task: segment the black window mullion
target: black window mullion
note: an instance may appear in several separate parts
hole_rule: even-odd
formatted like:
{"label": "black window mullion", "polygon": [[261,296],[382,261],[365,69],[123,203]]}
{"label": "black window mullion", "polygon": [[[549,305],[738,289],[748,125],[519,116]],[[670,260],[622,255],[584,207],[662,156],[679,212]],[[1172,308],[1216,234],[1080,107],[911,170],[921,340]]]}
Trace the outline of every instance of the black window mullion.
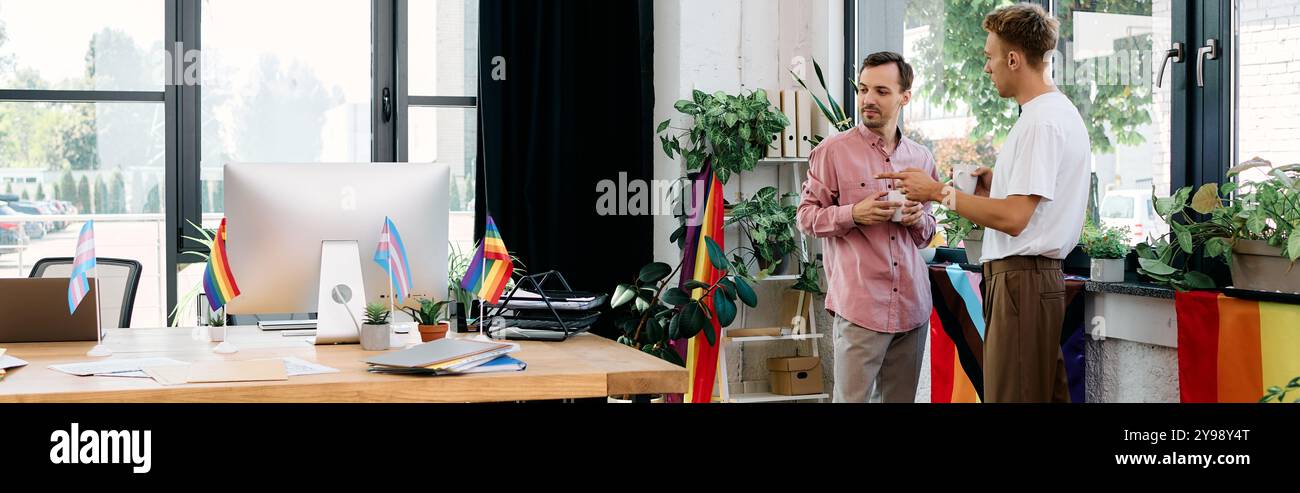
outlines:
{"label": "black window mullion", "polygon": [[372,103],[371,134],[372,150],[371,157],[373,162],[393,162],[397,160],[397,122],[399,115],[399,109],[397,65],[397,20],[398,0],[372,0]]}

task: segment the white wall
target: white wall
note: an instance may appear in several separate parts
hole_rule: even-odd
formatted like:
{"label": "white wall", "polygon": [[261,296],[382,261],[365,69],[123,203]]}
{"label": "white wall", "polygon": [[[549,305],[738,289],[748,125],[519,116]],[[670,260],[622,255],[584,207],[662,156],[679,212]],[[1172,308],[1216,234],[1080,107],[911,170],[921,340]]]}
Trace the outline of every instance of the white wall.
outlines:
{"label": "white wall", "polygon": [[[838,96],[842,90],[843,27],[841,0],[657,0],[654,5],[655,41],[655,124],[673,117],[675,126],[686,126],[672,106],[679,99],[689,99],[693,90],[736,92],[761,88],[769,90],[797,87],[787,71],[793,57],[804,56],[807,80],[815,81],[812,58],[821,63],[831,90]],[[732,345],[726,355],[733,389],[744,374],[744,380],[761,381],[766,380],[765,359],[769,356],[794,354],[794,342],[747,343],[743,369],[740,364],[742,348]],[[724,189],[726,199],[735,202],[765,186],[777,185],[779,168],[768,167],[731,179]],[[678,224],[671,215],[655,216],[654,259],[675,265],[680,259],[680,251],[666,240]],[[748,326],[776,325],[775,312],[784,286],[772,285],[759,290],[764,305],[748,314]],[[671,180],[684,175],[684,163],[662,154],[657,135],[654,139],[654,177],[659,180]],[[734,228],[726,234],[726,245],[732,249],[741,239]],[[819,299],[814,302],[819,320],[827,318]],[[789,190],[788,170],[782,176],[782,192]],[[828,338],[823,339],[823,357],[829,353]],[[801,343],[801,354],[808,354],[807,343]],[[824,373],[831,373],[828,365]]]}

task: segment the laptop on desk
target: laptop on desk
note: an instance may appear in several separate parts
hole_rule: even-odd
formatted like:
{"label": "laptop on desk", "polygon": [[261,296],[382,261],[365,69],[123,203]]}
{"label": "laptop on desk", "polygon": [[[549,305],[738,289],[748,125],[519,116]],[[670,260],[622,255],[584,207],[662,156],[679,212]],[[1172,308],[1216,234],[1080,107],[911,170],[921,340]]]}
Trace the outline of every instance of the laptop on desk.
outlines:
{"label": "laptop on desk", "polygon": [[[10,278],[0,280],[0,343],[91,341],[97,340],[95,310],[97,309],[94,279],[89,280],[90,289],[74,313],[69,313],[68,292],[69,278]],[[109,325],[117,325],[116,320],[105,321]]]}

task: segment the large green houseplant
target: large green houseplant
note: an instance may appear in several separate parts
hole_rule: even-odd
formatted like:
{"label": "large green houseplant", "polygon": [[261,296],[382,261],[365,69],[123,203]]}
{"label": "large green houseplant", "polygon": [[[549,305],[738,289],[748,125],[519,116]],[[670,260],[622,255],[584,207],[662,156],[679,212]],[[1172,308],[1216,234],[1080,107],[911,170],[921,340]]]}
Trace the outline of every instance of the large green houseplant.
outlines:
{"label": "large green houseplant", "polygon": [[[693,280],[685,282],[684,288],[677,286],[676,274],[681,268],[681,263],[675,268],[659,261],[644,266],[632,282],[617,286],[610,300],[610,307],[616,311],[615,324],[622,332],[618,342],[680,366],[686,366],[669,342],[673,340],[691,338],[703,332],[710,344],[716,344],[720,334],[715,332],[712,321],[716,319],[720,327],[728,327],[737,317],[737,300],[751,307],[757,307],[757,295],[747,280],[734,269],[737,265],[727,259],[724,251],[713,239],[705,237],[708,259],[714,268],[723,271],[719,281],[711,284]],[[694,290],[703,290],[698,300],[691,296]],[[707,298],[713,302],[711,310],[704,302]]]}
{"label": "large green houseplant", "polygon": [[765,156],[773,135],[782,132],[790,123],[783,113],[773,110],[764,89],[732,95],[719,91],[711,95],[695,89],[692,99],[676,101],[675,108],[683,114],[692,118],[690,128],[671,127],[672,120],[665,120],[657,128],[663,150],[671,159],[680,154],[685,158],[688,171],[699,170],[711,158],[714,173],[722,183],[726,183],[732,174],[754,169],[759,159]]}

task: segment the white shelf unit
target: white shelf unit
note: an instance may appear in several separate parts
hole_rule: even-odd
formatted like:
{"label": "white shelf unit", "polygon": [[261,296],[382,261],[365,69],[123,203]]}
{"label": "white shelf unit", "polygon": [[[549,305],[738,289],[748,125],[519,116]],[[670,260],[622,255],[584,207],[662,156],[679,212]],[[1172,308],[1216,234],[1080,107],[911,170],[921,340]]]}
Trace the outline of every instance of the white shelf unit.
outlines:
{"label": "white shelf unit", "polygon": [[[732,394],[728,374],[728,366],[726,356],[726,345],[734,343],[767,343],[777,341],[794,341],[796,353],[806,341],[810,347],[811,356],[820,357],[818,341],[825,336],[817,332],[815,313],[816,306],[805,302],[804,306],[810,307],[804,315],[806,321],[807,333],[799,335],[790,334],[778,336],[723,337],[719,357],[720,369],[717,376],[718,401],[729,403],[753,403],[815,400],[822,403],[830,396],[825,393],[809,395],[785,396],[765,392]],[[759,166],[778,166],[776,185],[778,192],[791,192],[800,193],[809,162],[807,158],[765,158],[758,161]],[[759,281],[765,283],[792,283],[801,277],[797,271],[793,274],[767,276]],[[739,303],[739,327],[745,327],[748,307]],[[742,188],[745,173],[735,175]],[[810,240],[800,233],[801,244],[807,245]],[[802,260],[806,261],[811,253],[804,248]],[[780,325],[784,325],[790,321],[781,321]],[[784,181],[789,187],[781,187]],[[741,231],[737,233],[743,236],[745,232]],[[782,179],[783,173],[788,178]]]}

